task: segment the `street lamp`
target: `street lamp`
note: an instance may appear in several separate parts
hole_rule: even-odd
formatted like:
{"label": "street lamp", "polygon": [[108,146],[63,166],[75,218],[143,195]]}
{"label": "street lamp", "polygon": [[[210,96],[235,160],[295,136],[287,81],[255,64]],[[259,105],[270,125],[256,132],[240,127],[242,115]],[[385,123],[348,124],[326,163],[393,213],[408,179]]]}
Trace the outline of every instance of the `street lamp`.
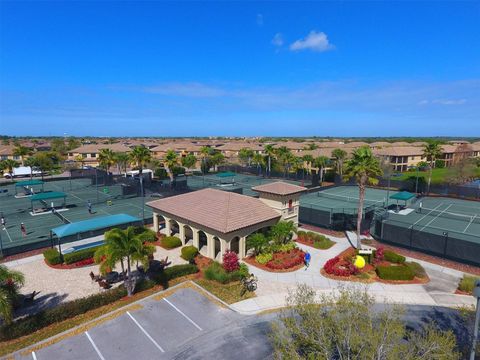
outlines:
{"label": "street lamp", "polygon": [[476,297],[477,301],[476,308],[476,313],[474,326],[474,330],[472,344],[472,348],[470,358],[470,360],[475,360],[475,352],[476,348],[480,322],[480,280],[476,280],[475,285],[473,291],[473,296]]}

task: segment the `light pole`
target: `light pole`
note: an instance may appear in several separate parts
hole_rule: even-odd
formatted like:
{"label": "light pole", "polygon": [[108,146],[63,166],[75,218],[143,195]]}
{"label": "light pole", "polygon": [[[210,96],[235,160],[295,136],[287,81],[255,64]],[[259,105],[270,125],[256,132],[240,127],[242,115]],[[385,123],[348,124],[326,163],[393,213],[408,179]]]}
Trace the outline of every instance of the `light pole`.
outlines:
{"label": "light pole", "polygon": [[143,179],[143,174],[141,174],[140,177],[140,184],[142,200],[142,224],[145,225],[145,201],[144,196]]}
{"label": "light pole", "polygon": [[477,301],[476,308],[476,313],[474,326],[474,330],[472,343],[472,347],[471,351],[470,360],[475,360],[475,352],[476,348],[480,322],[480,280],[476,280],[475,285],[473,291],[473,296],[476,297]]}
{"label": "light pole", "polygon": [[419,172],[419,168],[420,167],[416,166],[416,178],[415,193],[418,194],[418,186]]}

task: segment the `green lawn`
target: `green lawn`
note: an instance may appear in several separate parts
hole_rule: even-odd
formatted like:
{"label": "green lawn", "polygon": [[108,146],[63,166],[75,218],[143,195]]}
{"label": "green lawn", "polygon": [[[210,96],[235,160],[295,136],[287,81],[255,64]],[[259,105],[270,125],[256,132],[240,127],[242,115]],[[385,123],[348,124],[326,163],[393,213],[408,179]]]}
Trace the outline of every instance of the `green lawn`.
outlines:
{"label": "green lawn", "polygon": [[[449,168],[435,168],[432,172],[432,184],[439,184],[447,182],[447,180],[453,169]],[[415,177],[417,173],[414,171],[408,171],[403,173],[401,177],[394,177],[391,179],[406,180],[411,176]],[[429,171],[419,171],[419,177],[423,177],[428,182]],[[480,167],[476,167],[476,173],[475,173],[477,177],[480,177]]]}

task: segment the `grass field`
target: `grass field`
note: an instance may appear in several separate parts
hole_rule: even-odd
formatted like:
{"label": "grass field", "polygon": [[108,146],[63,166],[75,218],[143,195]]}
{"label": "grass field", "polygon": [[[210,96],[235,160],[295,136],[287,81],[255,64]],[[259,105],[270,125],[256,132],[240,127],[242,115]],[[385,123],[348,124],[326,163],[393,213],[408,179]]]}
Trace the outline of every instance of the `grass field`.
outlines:
{"label": "grass field", "polygon": [[[432,184],[439,184],[446,183],[454,170],[451,168],[435,168],[432,172]],[[416,171],[409,171],[401,174],[403,176],[395,177],[394,179],[402,180],[406,180],[410,177],[416,177]],[[426,183],[428,181],[429,171],[420,171],[418,176],[424,178]],[[480,178],[480,167],[476,168],[475,176]]]}

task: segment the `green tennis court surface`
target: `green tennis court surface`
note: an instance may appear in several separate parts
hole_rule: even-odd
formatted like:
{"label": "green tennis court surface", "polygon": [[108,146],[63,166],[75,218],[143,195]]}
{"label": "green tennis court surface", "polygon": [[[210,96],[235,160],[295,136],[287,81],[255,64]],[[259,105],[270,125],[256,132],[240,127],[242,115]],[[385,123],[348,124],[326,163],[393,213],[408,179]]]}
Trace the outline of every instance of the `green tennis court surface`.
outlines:
{"label": "green tennis court surface", "polygon": [[[0,194],[0,213],[5,217],[6,229],[0,229],[0,234],[3,248],[8,253],[8,248],[22,247],[22,251],[28,251],[29,247],[34,248],[33,244],[45,246],[49,246],[50,230],[65,223],[81,221],[95,217],[123,213],[142,218],[142,198],[134,195],[124,196],[120,185],[104,186],[97,186],[91,185],[91,179],[73,179],[44,182],[44,192],[66,192],[66,208],[62,207],[64,199],[55,199],[37,202],[33,202],[33,209],[39,214],[31,215],[32,205],[30,197],[14,198],[15,190],[14,183],[5,187],[9,192]],[[152,212],[149,207],[145,207],[145,216],[147,220],[152,218]],[[20,229],[20,224],[24,222],[27,234],[23,236]],[[87,202],[92,202],[92,214],[88,213]],[[51,210],[51,202],[56,209],[55,214]]]}
{"label": "green tennis court surface", "polygon": [[426,232],[439,235],[455,237],[463,240],[472,241],[480,243],[480,202],[457,199],[438,197],[426,197],[416,203],[416,206],[407,214],[401,214],[389,213],[388,219],[384,222],[399,226],[403,226],[416,231]]}

